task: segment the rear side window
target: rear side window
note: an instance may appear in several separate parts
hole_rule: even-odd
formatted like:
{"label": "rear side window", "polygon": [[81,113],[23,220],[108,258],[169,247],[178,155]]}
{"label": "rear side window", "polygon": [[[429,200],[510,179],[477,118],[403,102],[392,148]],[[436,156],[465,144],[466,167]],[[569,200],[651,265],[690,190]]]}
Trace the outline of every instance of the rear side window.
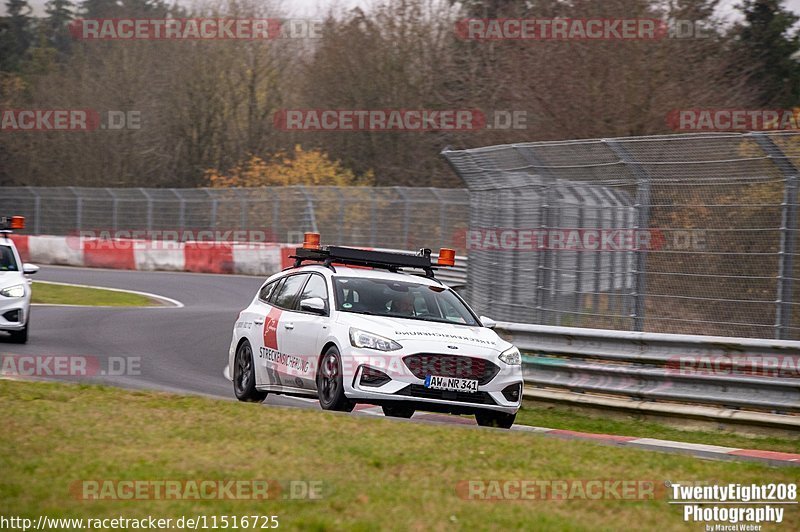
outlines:
{"label": "rear side window", "polygon": [[274,294],[271,301],[273,305],[285,309],[292,309],[299,293],[309,274],[300,274],[286,277],[285,280]]}
{"label": "rear side window", "polygon": [[280,283],[284,279],[280,279],[263,286],[259,292],[259,299],[263,302],[269,302],[270,298],[273,294]]}

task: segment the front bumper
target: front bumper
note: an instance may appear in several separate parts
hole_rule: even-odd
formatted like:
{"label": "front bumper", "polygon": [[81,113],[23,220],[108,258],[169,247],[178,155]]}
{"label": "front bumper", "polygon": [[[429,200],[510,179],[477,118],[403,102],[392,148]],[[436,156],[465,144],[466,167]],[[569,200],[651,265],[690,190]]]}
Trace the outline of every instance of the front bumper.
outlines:
{"label": "front bumper", "polygon": [[[471,378],[463,375],[424,369],[412,369],[404,362],[404,358],[420,353],[380,354],[362,349],[353,348],[342,355],[345,394],[349,399],[361,402],[380,405],[400,402],[413,404],[417,409],[468,414],[480,409],[497,411],[512,414],[520,408],[523,384],[521,366],[510,366],[499,360],[496,354],[488,356],[458,355],[425,350],[425,356],[469,358],[487,362],[497,367],[497,371],[486,371],[484,380],[478,374],[478,392],[459,392],[443,391],[426,388],[424,378],[425,374]],[[376,375],[373,370],[377,370],[389,377],[389,381],[365,384],[364,373]]]}
{"label": "front bumper", "polygon": [[0,331],[18,331],[24,329],[28,321],[30,305],[30,296],[27,290],[25,296],[18,298],[9,298],[0,296]]}

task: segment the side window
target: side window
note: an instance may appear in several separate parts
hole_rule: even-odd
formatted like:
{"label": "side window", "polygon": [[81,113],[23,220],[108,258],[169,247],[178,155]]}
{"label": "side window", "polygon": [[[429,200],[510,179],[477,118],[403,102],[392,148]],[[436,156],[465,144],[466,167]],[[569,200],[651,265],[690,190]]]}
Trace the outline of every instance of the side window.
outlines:
{"label": "side window", "polygon": [[286,277],[285,280],[272,297],[272,305],[285,309],[292,309],[294,305],[296,298],[300,291],[308,276],[308,274],[299,274]]}
{"label": "side window", "polygon": [[299,299],[300,300],[317,297],[323,299],[327,306],[328,295],[327,286],[323,276],[316,274],[312,274]]}
{"label": "side window", "polygon": [[269,300],[272,295],[282,279],[279,279],[268,284],[262,287],[259,293],[259,299],[263,302],[269,302]]}
{"label": "side window", "polygon": [[10,246],[6,246],[2,245],[4,246],[0,246],[0,271],[17,271],[17,267],[15,258],[12,250]]}

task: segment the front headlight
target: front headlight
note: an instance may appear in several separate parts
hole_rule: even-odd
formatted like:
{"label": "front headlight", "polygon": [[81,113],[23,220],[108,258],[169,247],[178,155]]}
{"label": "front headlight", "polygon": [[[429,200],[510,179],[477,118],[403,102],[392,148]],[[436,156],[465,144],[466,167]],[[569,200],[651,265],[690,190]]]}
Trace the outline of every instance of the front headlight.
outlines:
{"label": "front headlight", "polygon": [[16,298],[23,297],[25,293],[24,285],[20,284],[4,288],[4,289],[0,290],[0,295],[7,297]]}
{"label": "front headlight", "polygon": [[521,355],[517,347],[513,346],[507,350],[503,352],[499,355],[499,359],[509,365],[521,365]]}
{"label": "front headlight", "polygon": [[381,351],[394,351],[402,348],[401,345],[393,340],[377,335],[353,328],[349,330],[351,345],[355,347],[373,349]]}

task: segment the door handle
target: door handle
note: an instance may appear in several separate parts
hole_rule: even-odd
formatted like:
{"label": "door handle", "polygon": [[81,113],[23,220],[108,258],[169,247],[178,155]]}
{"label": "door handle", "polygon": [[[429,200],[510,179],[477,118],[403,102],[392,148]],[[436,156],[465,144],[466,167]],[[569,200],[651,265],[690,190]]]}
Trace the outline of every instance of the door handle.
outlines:
{"label": "door handle", "polygon": [[254,324],[259,325],[263,324],[264,323],[264,319],[255,318],[254,320]]}
{"label": "door handle", "polygon": [[284,326],[285,328],[290,330],[295,328],[293,323],[285,323]]}

